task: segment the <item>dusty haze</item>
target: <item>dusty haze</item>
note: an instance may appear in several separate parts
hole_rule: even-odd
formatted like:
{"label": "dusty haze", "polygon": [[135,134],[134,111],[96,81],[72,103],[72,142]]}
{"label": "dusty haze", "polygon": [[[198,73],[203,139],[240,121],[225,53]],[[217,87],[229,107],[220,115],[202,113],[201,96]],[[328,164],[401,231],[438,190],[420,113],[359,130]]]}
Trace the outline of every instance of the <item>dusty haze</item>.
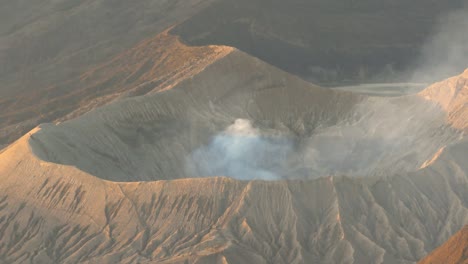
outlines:
{"label": "dusty haze", "polygon": [[459,9],[437,18],[437,23],[431,35],[426,41],[422,49],[421,56],[417,61],[417,70],[414,71],[412,78],[413,81],[430,83],[453,76],[455,74],[464,71],[468,66],[468,2],[467,1],[463,8]]}

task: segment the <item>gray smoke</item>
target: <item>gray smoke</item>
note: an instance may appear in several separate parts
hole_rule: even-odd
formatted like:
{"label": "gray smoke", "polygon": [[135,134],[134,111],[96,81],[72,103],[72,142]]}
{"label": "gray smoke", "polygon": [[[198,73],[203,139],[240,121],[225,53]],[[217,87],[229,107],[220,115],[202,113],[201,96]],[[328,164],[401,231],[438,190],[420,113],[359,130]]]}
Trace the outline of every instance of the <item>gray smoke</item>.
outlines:
{"label": "gray smoke", "polygon": [[459,134],[450,127],[442,123],[443,117],[437,106],[425,104],[407,104],[386,98],[371,98],[363,104],[356,106],[355,117],[332,126],[316,129],[312,135],[300,137],[289,133],[278,132],[274,133],[267,129],[255,128],[249,120],[239,119],[213,138],[210,143],[195,150],[187,160],[188,173],[192,176],[202,177],[217,176],[226,176],[243,180],[259,179],[264,180],[293,179],[308,179],[334,175],[365,177],[381,175],[390,175],[418,170],[424,162],[431,159],[437,151],[458,138]]}
{"label": "gray smoke", "polygon": [[439,149],[457,139],[459,135],[455,130],[442,122],[444,117],[438,106],[424,103],[417,100],[406,102],[400,99],[376,98],[369,98],[367,101],[357,106],[355,110],[356,119],[352,121],[342,122],[336,125],[318,130],[308,139],[304,153],[304,167],[317,176],[333,175],[362,176],[393,175],[418,170],[424,162],[432,158]]}
{"label": "gray smoke", "polygon": [[286,163],[287,157],[293,154],[291,142],[287,138],[279,137],[270,137],[262,135],[259,129],[254,128],[249,120],[241,119],[237,119],[234,124],[226,128],[226,130],[214,137],[209,145],[200,148],[194,151],[188,161],[189,173],[201,176],[227,176],[243,180],[252,179],[275,180],[281,178],[284,173],[284,169],[288,167]]}
{"label": "gray smoke", "polygon": [[452,12],[442,17],[438,18],[438,22],[431,37],[429,38],[423,48],[421,57],[418,62],[417,70],[415,70],[412,79],[417,82],[435,82],[458,74],[464,71],[468,66],[468,4],[465,4],[464,8]]}

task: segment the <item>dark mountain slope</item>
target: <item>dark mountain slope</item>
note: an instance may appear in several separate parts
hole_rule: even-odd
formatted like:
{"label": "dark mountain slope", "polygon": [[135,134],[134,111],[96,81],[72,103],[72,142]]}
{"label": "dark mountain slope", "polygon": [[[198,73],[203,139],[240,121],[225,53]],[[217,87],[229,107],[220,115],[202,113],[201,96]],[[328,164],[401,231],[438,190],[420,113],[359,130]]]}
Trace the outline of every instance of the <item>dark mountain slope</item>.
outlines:
{"label": "dark mountain slope", "polygon": [[418,57],[422,46],[434,32],[434,27],[440,17],[462,6],[462,0],[437,1],[428,0],[406,1],[400,0],[396,1],[386,0],[377,1],[359,0],[355,1],[329,0],[314,0],[310,1],[298,0],[287,1],[253,0],[220,0],[176,28],[174,32],[181,35],[188,43],[195,45],[215,44],[233,46],[284,70],[320,82],[328,83],[347,81],[364,81],[379,75],[391,79],[398,73],[409,69]]}

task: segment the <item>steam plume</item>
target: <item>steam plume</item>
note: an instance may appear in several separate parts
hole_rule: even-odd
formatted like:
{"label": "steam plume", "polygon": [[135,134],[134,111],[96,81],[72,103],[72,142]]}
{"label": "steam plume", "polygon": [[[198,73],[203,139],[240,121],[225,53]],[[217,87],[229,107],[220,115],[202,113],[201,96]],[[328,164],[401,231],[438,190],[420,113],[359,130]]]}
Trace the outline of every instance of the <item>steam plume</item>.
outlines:
{"label": "steam plume", "polygon": [[432,82],[444,79],[460,73],[468,67],[468,4],[465,4],[464,7],[438,19],[438,23],[432,35],[424,46],[422,51],[422,55],[418,63],[417,69],[414,73],[412,79],[419,82]]}

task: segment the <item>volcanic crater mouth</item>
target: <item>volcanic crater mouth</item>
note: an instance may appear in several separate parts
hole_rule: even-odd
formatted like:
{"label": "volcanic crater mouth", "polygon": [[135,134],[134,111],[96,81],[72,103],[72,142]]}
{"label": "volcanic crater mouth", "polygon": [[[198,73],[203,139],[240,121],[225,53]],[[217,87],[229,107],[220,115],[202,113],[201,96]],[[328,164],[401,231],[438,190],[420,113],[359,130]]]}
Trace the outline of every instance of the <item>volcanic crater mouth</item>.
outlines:
{"label": "volcanic crater mouth", "polygon": [[223,116],[215,118],[213,113],[197,113],[202,118],[194,123],[184,123],[176,117],[159,118],[158,122],[138,123],[127,123],[114,126],[107,124],[100,128],[96,128],[103,137],[98,139],[87,137],[89,131],[77,131],[72,128],[73,122],[46,127],[31,138],[30,143],[36,155],[47,161],[74,166],[95,176],[116,181],[147,181],[165,179],[211,177],[223,176],[243,180],[254,180],[311,179],[328,176],[364,177],[399,174],[418,170],[442,148],[457,139],[458,135],[456,131],[442,122],[442,115],[438,108],[423,104],[407,107],[397,99],[393,101],[381,98],[369,98],[354,106],[352,114],[332,125],[315,124],[311,126],[305,121],[299,125],[289,126],[283,123],[274,124],[260,120]]}
{"label": "volcanic crater mouth", "polygon": [[97,109],[78,118],[56,125],[46,125],[29,139],[34,155],[45,161],[73,166],[94,176],[111,181],[124,182],[151,181],[206,177],[229,177],[242,180],[312,179],[329,176],[369,177],[405,173],[418,170],[444,147],[459,139],[459,132],[446,122],[446,112],[434,103],[427,101],[418,95],[395,97],[371,97],[348,92],[320,88],[274,68],[241,52],[235,52],[207,67],[203,72],[169,90],[150,95],[125,99]]}

